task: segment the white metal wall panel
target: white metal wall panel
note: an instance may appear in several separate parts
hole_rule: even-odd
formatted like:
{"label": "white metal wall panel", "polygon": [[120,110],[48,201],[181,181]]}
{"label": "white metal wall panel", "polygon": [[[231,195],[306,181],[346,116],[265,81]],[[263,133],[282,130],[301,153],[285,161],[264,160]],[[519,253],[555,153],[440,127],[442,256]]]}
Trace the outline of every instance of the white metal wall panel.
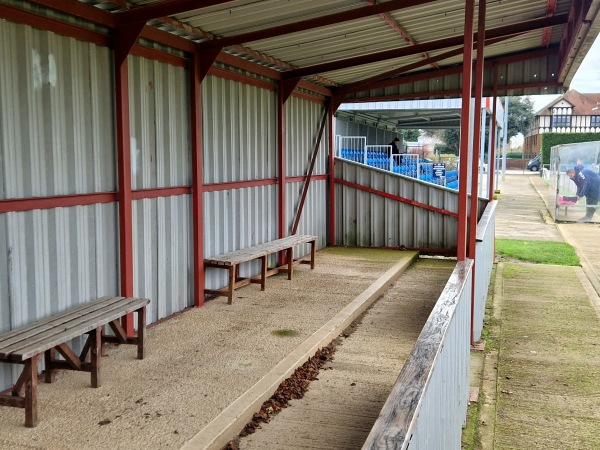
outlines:
{"label": "white metal wall panel", "polygon": [[276,177],[277,160],[276,131],[277,122],[276,95],[274,91],[213,76],[207,76],[202,83],[203,135],[203,175],[205,184],[273,178]]}
{"label": "white metal wall panel", "polygon": [[[204,253],[205,257],[213,256],[273,240],[278,238],[277,211],[277,187],[273,185],[211,192],[204,193]],[[207,289],[216,289],[227,285],[227,271],[208,268],[205,279]],[[255,275],[260,271],[259,261],[253,261],[240,266],[240,276],[247,277],[251,273]],[[274,265],[274,257],[269,260],[269,264]]]}
{"label": "white metal wall panel", "polygon": [[[298,225],[297,234],[308,234],[317,236],[317,249],[326,247],[327,243],[327,231],[328,227],[327,223],[328,213],[328,191],[327,180],[311,181],[306,197],[301,217]],[[286,217],[288,225],[288,234],[291,233],[292,227],[297,214],[302,192],[304,188],[304,182],[300,183],[288,183],[286,186],[286,200],[287,206]],[[310,251],[310,246],[306,244],[298,246],[297,255],[307,255]]]}
{"label": "white metal wall panel", "polygon": [[131,168],[133,189],[147,189],[191,185],[191,157],[189,85],[187,71],[183,68],[139,57],[130,56],[128,61],[129,73],[129,98],[131,137]]}
{"label": "white metal wall panel", "polygon": [[[337,183],[335,187],[336,207],[336,244],[352,246],[379,246],[417,248],[425,249],[430,248],[442,249],[455,248],[457,244],[457,219],[447,215],[415,206]],[[336,178],[427,205],[451,212],[457,213],[458,195],[456,191],[416,180],[389,172],[365,166],[338,158],[335,167]]]}
{"label": "white metal wall panel", "polygon": [[[0,290],[0,310],[2,314],[0,321],[0,333],[34,322],[46,316],[106,295],[119,295],[117,211],[116,204],[99,204],[88,206],[82,206],[0,214],[0,279],[2,283]],[[0,370],[0,391],[16,381],[15,374],[2,366]]]}
{"label": "white metal wall panel", "polygon": [[89,193],[115,190],[116,182],[114,166],[115,156],[113,98],[109,93],[114,92],[110,49],[6,21],[0,21],[0,30],[0,129],[0,199],[36,197]]}
{"label": "white metal wall panel", "polygon": [[193,305],[193,251],[191,205],[191,195],[177,196],[138,200],[133,203],[133,218],[134,276],[134,296],[152,299],[148,309],[148,322],[154,322]]}
{"label": "white metal wall panel", "polygon": [[[286,131],[286,176],[301,176],[306,175],[310,164],[323,116],[323,106],[315,102],[291,96],[286,103],[285,125]],[[313,172],[314,175],[326,173],[327,163],[329,132],[326,124],[321,137],[318,153]]]}
{"label": "white metal wall panel", "polygon": [[348,121],[336,118],[335,123],[335,135],[348,136],[363,136],[367,138],[367,145],[387,145],[400,133],[393,130],[386,130],[374,127],[375,124],[368,124]]}

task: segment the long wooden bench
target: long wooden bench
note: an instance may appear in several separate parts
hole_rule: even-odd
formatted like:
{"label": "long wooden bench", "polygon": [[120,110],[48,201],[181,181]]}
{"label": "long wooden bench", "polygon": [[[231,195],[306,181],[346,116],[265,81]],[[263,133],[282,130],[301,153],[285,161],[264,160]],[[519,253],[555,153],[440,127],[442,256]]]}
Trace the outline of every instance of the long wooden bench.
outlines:
{"label": "long wooden bench", "polygon": [[[98,388],[101,384],[100,371],[100,359],[104,342],[137,345],[137,358],[144,359],[144,343],[146,331],[146,306],[150,300],[141,298],[103,297],[93,301],[51,316],[45,319],[0,335],[0,362],[24,365],[23,371],[11,391],[12,395],[0,395],[0,405],[25,408],[25,426],[30,427],[36,426],[38,420],[37,407],[38,397],[37,393],[38,365],[43,355],[45,364],[45,382],[50,383],[54,381],[56,369],[87,371],[91,373],[91,385]],[[138,327],[137,336],[127,336],[120,323],[120,318],[133,311],[137,313]],[[78,356],[67,344],[68,340],[84,335],[89,335],[81,352]],[[113,330],[114,336],[105,335],[106,324]],[[64,360],[56,360],[56,352],[63,356]]]}
{"label": "long wooden bench", "polygon": [[[292,280],[293,267],[297,264],[310,264],[314,270],[316,236],[306,235],[294,235],[239,250],[204,259],[204,266],[225,269],[229,271],[228,284],[225,288],[215,290],[206,288],[205,294],[228,297],[228,304],[232,304],[235,289],[251,283],[259,283],[263,292],[265,288],[265,281],[267,276],[284,271],[288,274],[288,280]],[[239,279],[239,264],[261,258],[261,272],[259,277]],[[286,265],[271,269],[267,268],[267,259],[270,254],[286,251]],[[305,242],[311,245],[310,260],[306,260],[308,256],[294,260],[294,247]]]}

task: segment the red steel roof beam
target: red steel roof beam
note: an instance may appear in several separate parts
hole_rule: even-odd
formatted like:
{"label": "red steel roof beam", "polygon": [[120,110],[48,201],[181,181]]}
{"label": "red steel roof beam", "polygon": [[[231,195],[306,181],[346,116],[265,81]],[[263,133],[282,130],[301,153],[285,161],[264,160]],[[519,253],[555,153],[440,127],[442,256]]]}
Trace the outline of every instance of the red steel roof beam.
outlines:
{"label": "red steel roof beam", "polygon": [[[288,71],[283,73],[283,78],[289,78],[300,77],[338,70],[375,62],[418,54],[424,52],[440,50],[445,48],[458,46],[463,44],[465,37],[461,35],[453,37],[437,40],[398,49],[384,51],[315,65]],[[528,21],[510,25],[495,28],[487,31],[485,35],[491,38],[507,37],[513,35],[536,30],[550,26],[567,24],[568,16],[564,14],[547,18],[535,19]],[[475,34],[475,41],[477,38],[477,34]]]}
{"label": "red steel roof beam", "polygon": [[93,6],[89,5],[77,0],[35,0],[35,3],[63,13],[99,24],[108,27],[113,28],[117,25],[113,14]]}
{"label": "red steel roof beam", "polygon": [[[370,84],[367,89],[377,89],[425,80],[437,77],[441,77],[458,73],[462,70],[460,65],[437,70],[432,70],[415,74],[410,74],[405,76]],[[486,60],[484,64],[487,67],[495,63],[500,64],[505,64],[513,62],[518,62],[528,60],[535,58],[544,57],[558,54],[558,47],[552,47],[548,49],[538,50],[515,55],[511,55],[506,57],[492,58]]]}
{"label": "red steel roof beam", "polygon": [[[407,31],[388,13],[381,13],[380,16],[394,31],[400,35],[411,45],[416,45],[416,43]],[[427,59],[431,57],[426,53],[422,53],[421,56],[422,58]],[[375,4],[375,0],[363,0],[367,3],[373,5]],[[440,68],[434,63],[430,63],[433,68]]]}
{"label": "red steel roof beam", "polygon": [[[542,43],[542,47],[549,47],[550,41],[552,31],[552,27],[548,27],[543,30]],[[554,16],[556,7],[556,0],[547,0],[546,13],[546,17]]]}
{"label": "red steel roof beam", "polygon": [[158,18],[177,14],[230,2],[234,0],[204,0],[200,2],[197,0],[168,0],[114,13],[119,25],[125,25],[135,23],[145,23],[150,20]]}
{"label": "red steel roof beam", "polygon": [[[346,85],[335,92],[339,94],[346,94],[361,91],[370,88],[370,84],[377,82],[396,75],[416,69],[435,62],[441,61],[448,58],[459,55],[463,53],[463,47],[461,47],[424,60],[401,67],[348,85]],[[491,45],[511,38],[511,36],[510,36],[491,39],[486,39],[485,45]]]}
{"label": "red steel roof beam", "polygon": [[222,38],[197,44],[200,50],[217,47],[223,47],[241,44],[275,37],[288,34],[331,25],[358,19],[393,10],[397,10],[432,2],[436,0],[392,0],[384,3],[358,8],[345,12],[332,14],[288,24]]}

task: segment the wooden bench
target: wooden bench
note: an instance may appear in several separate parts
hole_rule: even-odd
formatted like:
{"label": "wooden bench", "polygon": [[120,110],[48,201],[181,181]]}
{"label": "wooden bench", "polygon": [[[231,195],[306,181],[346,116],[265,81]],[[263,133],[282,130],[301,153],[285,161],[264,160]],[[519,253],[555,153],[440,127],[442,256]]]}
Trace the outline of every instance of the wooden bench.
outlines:
{"label": "wooden bench", "polygon": [[[34,323],[0,335],[0,362],[24,365],[23,371],[11,391],[12,395],[0,395],[0,406],[25,408],[25,426],[34,427],[37,423],[37,394],[38,364],[43,354],[45,364],[45,382],[50,383],[54,381],[56,369],[87,371],[91,373],[91,387],[99,387],[101,383],[99,367],[103,343],[137,344],[137,357],[143,360],[146,323],[146,306],[150,300],[140,298],[104,297],[65,311]],[[136,337],[128,337],[120,324],[119,319],[129,313],[137,312],[138,330]],[[85,334],[89,335],[79,356],[67,345],[67,341]],[[113,330],[115,336],[109,336],[104,333],[106,324]],[[55,360],[56,352],[63,356],[64,360]]]}
{"label": "wooden bench", "polygon": [[[204,266],[225,269],[229,271],[228,286],[217,290],[206,289],[205,294],[228,297],[228,304],[232,304],[235,289],[251,283],[260,283],[261,290],[265,291],[265,283],[266,277],[283,271],[288,273],[288,280],[292,279],[293,266],[297,264],[310,264],[314,270],[316,236],[306,235],[294,235],[243,249],[211,257],[204,260]],[[238,270],[241,263],[261,258],[261,272],[259,276],[254,278],[240,279]],[[268,255],[286,250],[286,265],[268,270],[267,263]],[[305,242],[311,245],[310,260],[306,262],[307,256],[294,261],[294,247]]]}

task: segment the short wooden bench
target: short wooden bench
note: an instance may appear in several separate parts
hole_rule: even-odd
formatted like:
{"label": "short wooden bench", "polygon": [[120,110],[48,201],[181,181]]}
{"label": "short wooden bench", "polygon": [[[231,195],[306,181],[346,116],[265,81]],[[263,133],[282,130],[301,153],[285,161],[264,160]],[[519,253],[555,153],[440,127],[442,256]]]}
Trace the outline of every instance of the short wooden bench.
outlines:
{"label": "short wooden bench", "polygon": [[[228,286],[217,290],[206,289],[205,294],[228,297],[228,304],[232,304],[235,289],[251,283],[260,283],[261,290],[265,291],[265,283],[266,277],[283,271],[288,274],[288,280],[292,280],[293,267],[297,264],[310,264],[314,270],[316,236],[306,235],[294,235],[239,250],[204,259],[204,266],[225,269],[229,271]],[[261,272],[258,277],[252,278],[240,279],[238,270],[241,263],[261,258]],[[267,263],[268,255],[286,250],[286,265],[268,270]],[[305,242],[311,245],[310,260],[306,260],[308,256],[294,260],[294,247]]]}
{"label": "short wooden bench", "polygon": [[[0,395],[0,406],[25,408],[25,426],[30,427],[36,426],[38,418],[37,409],[37,394],[38,364],[43,354],[45,365],[45,382],[50,383],[55,380],[55,370],[75,370],[91,372],[91,387],[99,387],[101,383],[99,367],[103,343],[137,344],[137,357],[143,360],[146,323],[146,306],[150,300],[140,298],[104,297],[51,316],[45,319],[0,335],[0,362],[24,365],[23,371],[11,391],[12,395]],[[121,325],[119,319],[129,313],[137,312],[138,331],[136,336],[128,337]],[[89,335],[81,352],[78,356],[67,344],[68,341],[85,334]],[[109,336],[104,333],[106,324],[113,330],[115,336]],[[63,356],[64,360],[55,360],[56,352]]]}

